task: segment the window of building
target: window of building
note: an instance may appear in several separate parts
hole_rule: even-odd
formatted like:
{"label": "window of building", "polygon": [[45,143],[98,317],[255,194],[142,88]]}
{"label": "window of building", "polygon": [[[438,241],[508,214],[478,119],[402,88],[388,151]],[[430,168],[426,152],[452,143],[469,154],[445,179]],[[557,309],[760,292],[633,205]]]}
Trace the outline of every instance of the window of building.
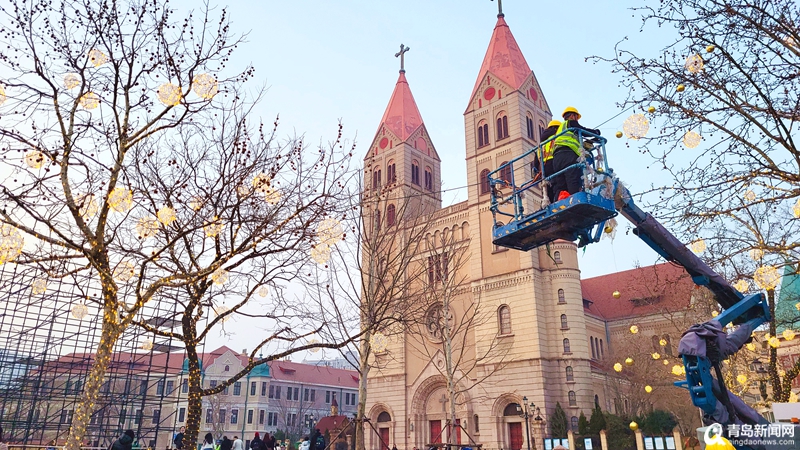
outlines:
{"label": "window of building", "polygon": [[315,389],[311,389],[310,394],[310,400],[311,402],[315,402]]}
{"label": "window of building", "polygon": [[238,416],[239,410],[237,409],[232,409],[231,412],[231,418],[230,423],[233,424],[237,424],[238,422]]}
{"label": "window of building", "polygon": [[380,209],[376,209],[374,217],[374,223],[373,223],[375,231],[376,231],[380,230],[381,224],[381,213]]}
{"label": "window of building", "polygon": [[378,168],[373,171],[373,184],[372,182],[373,189],[377,189],[380,188],[381,184],[381,169]]}
{"label": "window of building", "polygon": [[210,388],[215,388],[217,386],[218,382],[217,380],[210,380],[209,383]]}
{"label": "window of building", "polygon": [[497,139],[498,141],[504,139],[508,137],[508,121],[506,113],[502,113],[496,118]]}
{"label": "window of building", "polygon": [[478,148],[483,147],[489,145],[488,132],[488,124],[485,120],[480,122],[479,122],[477,130]]}
{"label": "window of building", "polygon": [[309,389],[305,388],[304,389],[303,396],[303,400],[305,401],[309,401],[310,395]]}
{"label": "window of building", "polygon": [[564,338],[566,339],[563,339],[563,347],[564,353],[571,353],[570,347],[570,343],[568,338]]}
{"label": "window of building", "polygon": [[394,161],[392,160],[391,159],[387,165],[387,184],[395,183],[396,181],[396,165]]}
{"label": "window of building", "polygon": [[396,208],[394,204],[391,204],[387,206],[387,227],[390,227],[395,225],[396,219]]}
{"label": "window of building", "polygon": [[579,421],[578,417],[574,416],[572,416],[571,421],[571,427],[573,432],[579,431],[578,430],[578,425]]}
{"label": "window of building", "polygon": [[261,409],[260,411],[259,409],[259,417],[258,424],[260,425],[264,425],[265,417],[265,410]]}
{"label": "window of building", "polygon": [[250,394],[251,396],[255,396],[257,391],[257,383],[255,382],[251,382],[250,387]]}
{"label": "window of building", "polygon": [[234,396],[238,396],[241,395],[241,388],[242,383],[240,382],[235,382],[234,385],[233,394]]}
{"label": "window of building", "polygon": [[123,408],[120,412],[119,417],[119,422],[120,424],[124,424],[126,421],[126,415],[127,411],[124,409]]}
{"label": "window of building", "polygon": [[295,401],[299,400],[299,387],[295,387],[294,390],[294,399]]}
{"label": "window of building", "polygon": [[230,367],[229,365],[225,365],[224,368],[224,372],[228,372],[230,371]]}
{"label": "window of building", "polygon": [[558,264],[562,263],[560,251],[555,251],[553,254],[553,258],[555,263]]}
{"label": "window of building", "polygon": [[226,419],[226,409],[219,409],[219,415],[218,419],[220,423],[225,423]]}
{"label": "window of building", "polygon": [[82,391],[82,382],[79,380],[75,382],[74,387],[74,391],[73,391],[75,395],[80,395]]}
{"label": "window of building", "polygon": [[425,168],[424,177],[424,181],[425,189],[429,191],[433,191],[433,179],[432,170],[429,166]]}
{"label": "window of building", "polygon": [[544,122],[540,121],[538,126],[539,130],[539,136],[540,144],[542,140],[543,141],[542,137],[546,129]]}
{"label": "window of building", "polygon": [[273,385],[269,386],[269,393],[268,398],[272,399],[273,397],[274,399],[275,390],[275,386],[271,386]]}
{"label": "window of building", "polygon": [[249,409],[247,412],[247,424],[252,424],[253,422],[254,415],[254,411],[253,409]]}
{"label": "window of building", "polygon": [[287,426],[295,426],[297,414],[287,414],[287,418],[286,423]]}
{"label": "window of building", "polygon": [[505,162],[501,163],[500,178],[506,185],[511,185],[512,179],[512,168],[508,161],[503,161]]}
{"label": "window of building", "polygon": [[474,428],[474,432],[477,433],[481,432],[480,431],[479,422],[479,417],[476,413],[473,417]]}
{"label": "window of building", "polygon": [[563,289],[558,289],[557,293],[558,297],[558,302],[559,304],[563,304],[566,303],[565,297],[565,293]]}
{"label": "window of building", "polygon": [[654,334],[651,338],[652,348],[653,346],[653,351],[656,352],[661,353],[662,350],[660,344],[660,340],[659,336],[655,335]]}
{"label": "window of building", "polygon": [[666,343],[664,346],[664,351],[665,355],[669,356],[673,356],[670,337],[669,335],[664,335],[663,338]]}
{"label": "window of building", "polygon": [[568,394],[569,405],[572,406],[577,406],[576,393],[573,391],[569,391]]}
{"label": "window of building", "polygon": [[568,326],[567,315],[565,314],[561,314],[560,319],[561,324],[561,328],[562,330],[570,328]]}
{"label": "window of building", "polygon": [[571,366],[567,366],[565,370],[566,374],[566,381],[570,382],[574,381],[574,374],[573,369]]}
{"label": "window of building", "polygon": [[596,349],[594,339],[594,337],[590,337],[590,344],[592,355],[592,359],[597,359]]}
{"label": "window of building", "polygon": [[413,184],[420,185],[420,175],[419,162],[415,160],[413,160],[411,166],[411,180]]}
{"label": "window of building", "polygon": [[490,186],[488,176],[490,171],[487,169],[485,169],[480,172],[479,178],[480,192],[481,195],[488,194],[490,191]]}
{"label": "window of building", "polygon": [[281,397],[281,386],[276,386],[275,389],[275,399],[280,399]]}
{"label": "window of building", "polygon": [[160,409],[154,409],[153,412],[152,419],[152,423],[154,424],[158,424],[160,421]]}
{"label": "window of building", "polygon": [[74,412],[74,410],[70,410],[62,409],[61,414],[61,423],[64,424],[71,424]]}
{"label": "window of building", "polygon": [[277,413],[269,412],[267,416],[267,425],[270,426],[277,426],[278,418]]}
{"label": "window of building", "polygon": [[[127,394],[132,392],[131,391],[131,380],[127,379],[126,379],[124,383],[123,392]],[[184,384],[186,387],[184,392],[188,392],[188,379],[186,379],[185,381],[184,379]]]}
{"label": "window of building", "polygon": [[189,389],[189,382],[188,378],[182,380],[182,393],[188,393]]}
{"label": "window of building", "polygon": [[526,113],[526,125],[527,137],[531,139],[534,139],[534,122],[532,117],[530,113]]}
{"label": "window of building", "polygon": [[500,335],[509,335],[512,333],[510,313],[510,307],[507,305],[501,305],[498,309],[498,327]]}
{"label": "window of building", "polygon": [[140,395],[146,395],[147,393],[148,388],[148,384],[147,380],[140,380],[140,387],[139,391]]}
{"label": "window of building", "polygon": [[164,395],[165,384],[165,380],[161,379],[162,380],[158,380],[157,384],[156,395],[160,395],[158,396]]}
{"label": "window of building", "polygon": [[71,380],[67,380],[65,384],[65,389],[64,394],[66,395],[70,395],[72,390],[72,382]]}
{"label": "window of building", "polygon": [[168,380],[166,384],[166,388],[167,394],[172,394],[174,390],[174,381],[172,380]]}
{"label": "window of building", "polygon": [[181,407],[180,409],[179,407],[178,422],[184,423],[185,422],[186,414],[186,409],[185,407]]}
{"label": "window of building", "polygon": [[447,281],[448,279],[448,252],[442,252],[444,253],[431,255],[428,258],[428,276],[429,284],[433,285],[433,283]]}
{"label": "window of building", "polygon": [[599,340],[600,358],[604,358],[604,351],[603,340],[601,339]]}
{"label": "window of building", "polygon": [[262,382],[261,385],[261,396],[266,396],[267,394],[267,382]]}
{"label": "window of building", "polygon": [[377,422],[391,422],[391,417],[389,413],[385,411],[384,411],[379,414],[377,418]]}
{"label": "window of building", "polygon": [[138,410],[135,410],[134,420],[133,423],[136,424],[141,424],[143,416],[143,412],[141,410],[137,409]]}

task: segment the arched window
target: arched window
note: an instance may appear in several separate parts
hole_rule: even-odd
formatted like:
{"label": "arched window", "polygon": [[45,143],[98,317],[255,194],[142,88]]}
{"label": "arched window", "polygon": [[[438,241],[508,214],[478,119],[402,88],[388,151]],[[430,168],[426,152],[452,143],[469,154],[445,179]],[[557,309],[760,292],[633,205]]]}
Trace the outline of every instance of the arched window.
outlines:
{"label": "arched window", "polygon": [[673,356],[670,337],[669,335],[664,335],[663,338],[666,343],[664,347],[664,353],[668,356]]}
{"label": "arched window", "polygon": [[381,170],[382,169],[378,168],[373,171],[373,189],[378,189],[381,185]]}
{"label": "arched window", "polygon": [[508,305],[501,305],[498,309],[498,327],[500,335],[508,335],[512,333],[511,324],[510,313],[510,309]]}
{"label": "arched window", "polygon": [[565,354],[567,353],[571,353],[570,346],[570,342],[568,338],[564,338],[566,339],[563,339],[563,349]]}
{"label": "arched window", "polygon": [[388,164],[387,167],[387,184],[395,183],[396,181],[396,167],[395,163],[392,159]]}
{"label": "arched window", "polygon": [[567,366],[566,369],[566,380],[567,382],[571,382],[574,381],[574,374],[573,369],[571,366]]}
{"label": "arched window", "polygon": [[502,169],[500,171],[500,178],[504,181],[506,185],[511,185],[512,177],[512,168],[510,164],[506,165],[509,161],[504,161],[501,165]]}
{"label": "arched window", "polygon": [[577,406],[577,404],[576,395],[574,391],[569,391],[568,394],[569,406]]}
{"label": "arched window", "polygon": [[426,190],[431,191],[433,190],[433,177],[432,170],[431,168],[426,166],[424,174],[424,185]]}
{"label": "arched window", "polygon": [[557,264],[561,264],[562,262],[560,251],[555,251],[553,254],[553,258],[555,263]]}
{"label": "arched window", "polygon": [[561,326],[561,330],[570,328],[568,326],[568,324],[567,315],[565,314],[561,314],[560,318]]}
{"label": "arched window", "polygon": [[590,337],[590,344],[592,355],[592,359],[596,359],[597,358],[596,353],[596,349],[594,343],[594,337]]}
{"label": "arched window", "polygon": [[504,139],[508,137],[508,121],[506,113],[502,112],[497,117],[496,121],[497,139],[498,141]]}
{"label": "arched window", "polygon": [[395,225],[396,217],[396,208],[394,204],[390,204],[387,208],[387,227],[390,227]]}
{"label": "arched window", "polygon": [[379,231],[381,224],[381,214],[380,210],[376,210],[375,212],[374,219],[374,227],[375,231]]}
{"label": "arched window", "polygon": [[411,180],[413,184],[420,185],[420,175],[419,162],[415,160],[413,160],[411,166]]}
{"label": "arched window", "polygon": [[578,431],[578,427],[579,421],[578,417],[574,416],[572,416],[571,421],[571,428],[573,432],[574,432]]}
{"label": "arched window", "polygon": [[527,137],[531,139],[534,139],[534,122],[531,113],[528,112],[526,115],[526,125]]}
{"label": "arched window", "polygon": [[604,358],[604,352],[603,341],[601,338],[599,341],[599,347],[600,353],[599,355],[601,359]]}
{"label": "arched window", "polygon": [[479,421],[479,417],[476,413],[473,418],[474,426],[474,431],[475,433],[479,433],[480,432]]}
{"label": "arched window", "polygon": [[477,130],[478,148],[483,147],[489,145],[488,132],[488,123],[484,120],[479,122]]}
{"label": "arched window", "polygon": [[594,396],[594,401],[595,407],[599,409],[599,397],[596,393]]}
{"label": "arched window", "polygon": [[651,338],[652,345],[654,353],[655,352],[656,352],[660,353],[662,350],[660,344],[660,340],[659,336],[655,335],[654,334]]}
{"label": "arched window", "polygon": [[390,422],[391,420],[391,418],[388,412],[384,411],[380,413],[377,418],[377,422]]}
{"label": "arched window", "polygon": [[542,140],[543,142],[543,139],[541,138],[544,133],[546,129],[544,122],[540,121],[538,126],[539,130],[539,136],[540,144]]}
{"label": "arched window", "polygon": [[503,412],[503,416],[509,417],[510,416],[519,416],[521,411],[521,406],[517,403],[510,403],[505,407]]}
{"label": "arched window", "polygon": [[564,290],[562,289],[558,289],[557,293],[558,295],[558,303],[561,304],[566,303]]}
{"label": "arched window", "polygon": [[230,371],[230,367],[229,365],[225,365],[224,368],[224,372],[226,372]]}
{"label": "arched window", "polygon": [[479,178],[480,192],[481,195],[490,193],[490,187],[488,178],[489,170],[485,169],[480,172]]}

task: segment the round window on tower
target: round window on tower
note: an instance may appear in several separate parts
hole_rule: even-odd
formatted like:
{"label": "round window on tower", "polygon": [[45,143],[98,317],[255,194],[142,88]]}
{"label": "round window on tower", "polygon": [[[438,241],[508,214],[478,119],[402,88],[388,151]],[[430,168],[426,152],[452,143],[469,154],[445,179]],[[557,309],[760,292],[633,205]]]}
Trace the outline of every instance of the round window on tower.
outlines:
{"label": "round window on tower", "polygon": [[387,147],[388,143],[388,139],[384,137],[380,140],[379,145],[381,149],[385,149]]}
{"label": "round window on tower", "polygon": [[494,98],[496,92],[495,88],[492,87],[488,87],[484,92],[484,99],[488,101]]}

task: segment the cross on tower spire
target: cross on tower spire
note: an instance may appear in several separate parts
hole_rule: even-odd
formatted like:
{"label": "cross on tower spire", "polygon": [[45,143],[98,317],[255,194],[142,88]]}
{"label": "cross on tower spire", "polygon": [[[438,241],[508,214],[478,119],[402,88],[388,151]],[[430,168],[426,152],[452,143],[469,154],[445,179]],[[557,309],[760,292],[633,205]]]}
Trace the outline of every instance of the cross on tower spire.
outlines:
{"label": "cross on tower spire", "polygon": [[[500,18],[504,17],[504,15],[502,11],[502,0],[498,0],[498,13],[497,17]],[[495,0],[490,0],[493,1]]]}
{"label": "cross on tower spire", "polygon": [[400,46],[400,51],[394,55],[396,56],[394,57],[400,57],[401,64],[400,73],[405,73],[404,64],[404,54],[411,49],[409,48],[411,47],[407,47],[402,44]]}

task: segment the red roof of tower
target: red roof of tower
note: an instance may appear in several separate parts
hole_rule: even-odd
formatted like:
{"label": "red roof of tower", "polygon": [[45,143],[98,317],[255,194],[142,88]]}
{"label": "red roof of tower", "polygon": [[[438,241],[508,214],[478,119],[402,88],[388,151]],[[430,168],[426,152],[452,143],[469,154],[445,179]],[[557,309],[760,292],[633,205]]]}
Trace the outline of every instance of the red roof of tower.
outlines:
{"label": "red roof of tower", "polygon": [[520,88],[522,84],[532,72],[527,63],[508,26],[503,17],[499,17],[493,33],[473,90],[472,97],[488,70],[499,79],[508,84],[515,90]]}
{"label": "red roof of tower", "polygon": [[385,125],[390,130],[399,138],[404,141],[424,123],[416,104],[405,76],[404,72],[401,72],[389,103],[381,121],[381,126]]}

